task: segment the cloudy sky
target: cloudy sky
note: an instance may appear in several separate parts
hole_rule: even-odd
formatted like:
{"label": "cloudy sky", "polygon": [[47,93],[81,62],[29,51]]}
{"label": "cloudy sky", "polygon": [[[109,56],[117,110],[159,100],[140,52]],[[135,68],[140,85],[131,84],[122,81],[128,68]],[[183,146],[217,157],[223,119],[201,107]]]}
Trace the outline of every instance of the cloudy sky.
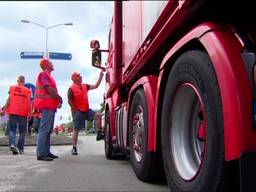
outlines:
{"label": "cloudy sky", "polygon": [[[33,1],[9,1],[1,1],[0,4],[0,70],[0,107],[4,105],[8,94],[8,90],[10,85],[16,84],[16,79],[18,75],[24,75],[27,82],[35,84],[36,75],[40,72],[39,59],[20,59],[20,52],[24,51],[29,52],[43,52],[45,49],[45,42],[46,30],[38,26],[31,23],[23,23],[19,21],[24,19],[33,21],[47,27],[62,23],[72,22],[74,26],[60,26],[50,29],[48,35],[48,51],[53,52],[72,53],[72,61],[58,60],[53,60],[53,64],[55,69],[52,74],[56,81],[59,92],[63,99],[63,107],[57,111],[56,116],[55,124],[64,123],[68,121],[68,117],[71,115],[69,107],[67,103],[67,91],[72,82],[70,77],[73,71],[81,72],[84,83],[93,84],[97,81],[100,70],[91,66],[91,57],[90,40],[95,39],[99,40],[101,44],[101,48],[107,48],[107,41],[110,22],[112,17],[113,5],[113,1],[54,1]],[[103,94],[105,86],[104,80],[98,89],[89,92],[89,96],[90,108],[95,109],[100,109],[100,104],[103,100]]]}

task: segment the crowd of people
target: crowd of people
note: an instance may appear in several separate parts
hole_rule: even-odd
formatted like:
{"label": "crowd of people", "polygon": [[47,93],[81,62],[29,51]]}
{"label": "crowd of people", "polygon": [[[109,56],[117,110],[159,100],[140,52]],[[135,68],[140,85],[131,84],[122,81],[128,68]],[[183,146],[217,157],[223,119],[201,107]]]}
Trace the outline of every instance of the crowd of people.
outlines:
{"label": "crowd of people", "polygon": [[[58,158],[59,157],[51,152],[50,136],[53,131],[55,115],[58,108],[61,108],[63,101],[58,91],[56,83],[51,73],[54,69],[52,62],[47,58],[45,58],[40,61],[40,66],[42,70],[38,75],[36,81],[36,86],[34,98],[31,102],[31,90],[25,86],[25,77],[22,75],[18,76],[16,85],[11,85],[8,92],[9,95],[5,105],[0,110],[0,114],[4,115],[6,112],[9,116],[8,125],[8,137],[10,149],[14,155],[20,154],[24,154],[24,147],[27,124],[27,120],[29,119],[30,125],[34,128],[37,135],[36,152],[37,160],[48,161]],[[71,152],[72,155],[78,155],[77,144],[79,130],[85,128],[85,121],[87,120],[91,121],[95,120],[96,128],[97,131],[96,140],[104,139],[104,133],[101,127],[101,114],[89,108],[88,91],[98,88],[102,80],[103,73],[102,70],[96,83],[91,85],[83,83],[81,74],[76,72],[72,73],[71,78],[73,82],[67,91],[68,103],[71,109],[73,124],[73,129],[72,142],[73,146]],[[16,131],[17,127],[19,131],[19,139],[16,145]]]}

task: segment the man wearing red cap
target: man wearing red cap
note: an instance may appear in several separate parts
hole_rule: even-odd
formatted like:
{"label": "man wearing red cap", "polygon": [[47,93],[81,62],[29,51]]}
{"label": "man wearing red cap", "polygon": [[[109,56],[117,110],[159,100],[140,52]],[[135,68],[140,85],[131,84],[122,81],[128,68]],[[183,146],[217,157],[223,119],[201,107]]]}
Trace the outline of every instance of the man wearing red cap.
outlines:
{"label": "man wearing red cap", "polygon": [[50,152],[50,136],[53,130],[55,114],[56,110],[61,107],[62,103],[62,99],[58,92],[55,80],[53,78],[50,73],[55,69],[49,59],[42,59],[40,62],[40,66],[42,70],[38,75],[36,82],[35,98],[34,103],[34,107],[41,112],[41,119],[40,126],[38,131],[37,144],[37,160],[50,161],[58,157]]}
{"label": "man wearing red cap", "polygon": [[78,138],[79,130],[83,128],[85,128],[85,120],[87,120],[91,121],[95,120],[96,124],[97,135],[96,139],[99,140],[103,139],[104,137],[103,131],[101,129],[101,114],[98,112],[96,112],[89,108],[88,95],[88,91],[91,90],[98,88],[103,76],[103,72],[101,70],[99,77],[97,81],[94,85],[91,85],[82,83],[82,77],[80,73],[74,72],[71,77],[73,83],[70,87],[68,91],[68,102],[71,108],[73,121],[73,126],[74,128],[72,138],[73,149],[72,150],[72,155],[78,155],[77,150],[77,146],[76,148]]}

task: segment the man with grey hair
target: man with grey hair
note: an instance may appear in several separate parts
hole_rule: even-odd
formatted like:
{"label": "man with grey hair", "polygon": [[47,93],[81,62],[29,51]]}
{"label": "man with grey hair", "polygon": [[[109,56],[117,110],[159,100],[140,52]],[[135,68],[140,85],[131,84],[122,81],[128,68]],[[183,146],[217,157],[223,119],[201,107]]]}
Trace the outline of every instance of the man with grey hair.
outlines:
{"label": "man with grey hair", "polygon": [[[25,82],[25,78],[23,75],[19,75],[17,79],[17,84],[15,85],[10,86],[8,94],[9,94],[9,96],[4,107],[3,108],[1,115],[3,115],[6,111],[9,116],[8,126],[9,132],[8,136],[9,138],[9,142],[10,148],[13,154],[15,155],[19,153],[21,154],[24,153],[25,134],[26,134],[27,119],[30,114],[30,102],[31,92],[28,88],[24,86]],[[16,129],[18,125],[19,131],[19,138],[17,146],[18,148],[17,150],[16,146]]]}

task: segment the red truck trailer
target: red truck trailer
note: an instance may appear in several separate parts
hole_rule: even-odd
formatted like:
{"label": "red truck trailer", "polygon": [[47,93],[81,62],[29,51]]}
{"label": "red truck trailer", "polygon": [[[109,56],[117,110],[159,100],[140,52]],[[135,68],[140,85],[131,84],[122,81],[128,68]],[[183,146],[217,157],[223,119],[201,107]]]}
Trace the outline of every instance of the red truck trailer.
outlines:
{"label": "red truck trailer", "polygon": [[[242,191],[248,191],[253,189],[253,176],[255,172],[256,157],[255,155],[256,147],[255,112],[254,108],[256,73],[255,69],[256,43],[256,15],[254,10],[253,1],[240,1],[224,2],[216,0],[174,0],[170,1],[114,1],[114,12],[108,37],[108,46],[106,50],[100,48],[100,43],[96,40],[91,40],[92,56],[92,65],[106,70],[106,87],[104,96],[105,112],[105,157],[112,160],[118,152],[128,153],[135,174],[141,181],[150,181],[161,178],[164,173],[171,191],[226,191],[233,188]],[[105,66],[101,62],[102,52],[107,52],[107,60]]]}

